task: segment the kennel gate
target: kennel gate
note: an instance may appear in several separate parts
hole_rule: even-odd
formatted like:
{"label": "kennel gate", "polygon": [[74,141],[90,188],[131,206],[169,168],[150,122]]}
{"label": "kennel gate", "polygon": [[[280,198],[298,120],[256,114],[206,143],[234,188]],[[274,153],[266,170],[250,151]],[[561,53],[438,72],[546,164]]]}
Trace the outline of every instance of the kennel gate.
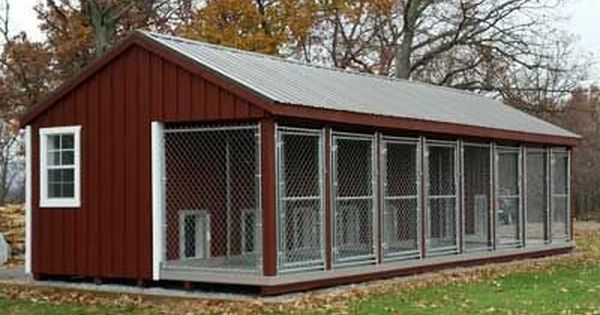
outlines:
{"label": "kennel gate", "polygon": [[164,131],[164,171],[165,203],[163,211],[163,256],[162,267],[195,270],[260,273],[262,269],[262,242],[260,184],[261,175],[260,158],[260,129],[258,125],[209,126],[177,125],[166,125]]}
{"label": "kennel gate", "polygon": [[375,262],[377,258],[377,251],[376,232],[378,228],[376,196],[376,139],[375,135],[355,134],[351,133],[333,132],[332,137],[332,188],[333,202],[332,206],[333,220],[333,243],[332,254],[334,266],[350,265]]}
{"label": "kennel gate", "polygon": [[459,241],[458,190],[459,183],[458,172],[459,153],[457,149],[457,142],[451,141],[447,141],[425,140],[424,160],[425,190],[426,196],[425,200],[426,204],[426,232],[427,230],[426,249],[427,255],[432,256],[458,253]]}
{"label": "kennel gate", "polygon": [[390,261],[411,258],[417,258],[421,256],[421,200],[420,196],[421,184],[421,144],[419,139],[392,137],[383,136],[381,143],[381,153],[382,157],[381,172],[383,195],[383,205],[382,248],[384,261]]}
{"label": "kennel gate", "polygon": [[522,228],[521,226],[522,214],[522,156],[520,147],[515,147],[497,146],[495,159],[496,165],[496,181],[495,185],[496,193],[496,226],[495,228],[496,234],[495,238],[497,247],[514,247],[522,245]]}
{"label": "kennel gate", "polygon": [[324,153],[323,149],[324,131],[322,130],[297,128],[277,126],[277,170],[278,184],[277,188],[278,202],[278,270],[282,272],[290,272],[325,268],[325,211],[323,202],[324,190]]}

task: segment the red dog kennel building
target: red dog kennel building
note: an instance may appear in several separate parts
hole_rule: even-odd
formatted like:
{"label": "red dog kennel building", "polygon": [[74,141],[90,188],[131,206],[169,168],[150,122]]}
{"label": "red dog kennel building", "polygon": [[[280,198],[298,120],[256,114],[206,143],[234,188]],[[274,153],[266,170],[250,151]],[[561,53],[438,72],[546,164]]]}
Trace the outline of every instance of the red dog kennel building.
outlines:
{"label": "red dog kennel building", "polygon": [[456,90],[402,80],[318,67],[268,56],[140,31],[134,33],[23,118],[27,153],[27,270],[37,279],[60,276],[96,279],[130,279],[140,281],[173,281],[232,284],[257,287],[267,294],[426,271],[441,268],[556,254],[571,250],[571,148],[579,141],[577,135],[488,98]]}

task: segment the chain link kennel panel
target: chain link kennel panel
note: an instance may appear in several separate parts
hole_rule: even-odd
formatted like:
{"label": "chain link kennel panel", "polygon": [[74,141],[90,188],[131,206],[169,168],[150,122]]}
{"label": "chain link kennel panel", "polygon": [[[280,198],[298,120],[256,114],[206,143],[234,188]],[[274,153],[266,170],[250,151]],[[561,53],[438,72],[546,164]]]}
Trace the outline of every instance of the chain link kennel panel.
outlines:
{"label": "chain link kennel panel", "polygon": [[548,175],[548,162],[547,152],[545,149],[527,148],[526,151],[526,204],[525,212],[526,220],[526,238],[527,244],[540,244],[545,242],[548,238],[548,189],[549,176]]}
{"label": "chain link kennel panel", "polygon": [[521,186],[520,175],[521,171],[520,154],[519,148],[503,147],[499,147],[496,154],[497,172],[496,177],[497,181],[496,186],[496,244],[501,247],[506,246],[519,246],[522,240],[521,233]]}
{"label": "chain link kennel panel", "polygon": [[484,144],[473,144],[465,143],[463,146],[463,184],[464,190],[463,194],[464,220],[464,246],[465,250],[489,249],[492,244],[490,227],[491,223],[490,209],[491,199],[491,149],[490,145]]}
{"label": "chain link kennel panel", "polygon": [[332,168],[333,190],[333,245],[333,262],[336,266],[369,262],[376,259],[374,230],[376,230],[374,196],[375,172],[375,138],[371,136],[333,133],[333,163]]}
{"label": "chain link kennel panel", "polygon": [[164,247],[164,267],[217,270],[260,273],[261,267],[261,254],[262,236],[260,202],[260,131],[258,126],[191,126],[187,127],[167,126],[164,132],[165,180]]}
{"label": "chain link kennel panel", "polygon": [[552,197],[552,220],[551,224],[552,236],[552,241],[563,241],[569,239],[570,206],[569,197],[570,183],[569,164],[569,156],[568,151],[564,150],[553,149],[552,152],[551,169],[552,179],[551,183]]}
{"label": "chain link kennel panel", "polygon": [[455,142],[442,142],[428,141],[426,144],[426,161],[427,161],[425,173],[427,177],[426,181],[427,203],[427,251],[429,255],[452,254],[458,252],[458,243],[457,232],[458,228],[457,189],[457,147]]}
{"label": "chain link kennel panel", "polygon": [[420,223],[420,179],[420,145],[418,140],[384,137],[382,141],[382,167],[381,165],[383,184],[383,209],[382,244],[384,260],[389,261],[399,259],[420,257]]}
{"label": "chain link kennel panel", "polygon": [[323,170],[323,132],[319,130],[277,127],[278,146],[278,232],[279,270],[285,272],[324,268],[324,227],[323,184],[324,177]]}

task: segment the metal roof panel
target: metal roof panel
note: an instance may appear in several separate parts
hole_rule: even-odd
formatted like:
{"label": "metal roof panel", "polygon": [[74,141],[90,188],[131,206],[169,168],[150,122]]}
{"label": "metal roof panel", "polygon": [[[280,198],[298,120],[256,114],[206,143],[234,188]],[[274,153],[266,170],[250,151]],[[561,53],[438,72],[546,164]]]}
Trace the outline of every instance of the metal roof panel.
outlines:
{"label": "metal roof panel", "polygon": [[556,136],[579,138],[576,134],[518,110],[499,101],[469,92],[405,80],[322,67],[285,59],[215,45],[147,32],[142,33],[149,38],[178,52],[220,74],[231,79],[271,100],[281,103],[344,111],[458,124]]}

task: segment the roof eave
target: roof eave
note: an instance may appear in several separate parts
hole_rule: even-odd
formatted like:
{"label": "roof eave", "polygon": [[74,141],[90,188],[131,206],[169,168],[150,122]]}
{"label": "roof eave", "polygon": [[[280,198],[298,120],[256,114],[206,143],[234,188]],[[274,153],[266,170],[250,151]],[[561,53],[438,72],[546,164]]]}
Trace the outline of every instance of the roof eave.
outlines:
{"label": "roof eave", "polygon": [[291,104],[276,102],[277,106],[272,114],[283,117],[296,118],[307,118],[316,119],[327,122],[343,124],[351,124],[392,129],[412,131],[419,131],[438,134],[447,134],[457,136],[465,136],[470,137],[494,139],[502,141],[512,141],[516,142],[558,146],[573,147],[577,145],[583,139],[578,135],[572,137],[560,135],[554,135],[542,134],[477,126],[410,118],[361,113],[320,108],[296,104]]}

